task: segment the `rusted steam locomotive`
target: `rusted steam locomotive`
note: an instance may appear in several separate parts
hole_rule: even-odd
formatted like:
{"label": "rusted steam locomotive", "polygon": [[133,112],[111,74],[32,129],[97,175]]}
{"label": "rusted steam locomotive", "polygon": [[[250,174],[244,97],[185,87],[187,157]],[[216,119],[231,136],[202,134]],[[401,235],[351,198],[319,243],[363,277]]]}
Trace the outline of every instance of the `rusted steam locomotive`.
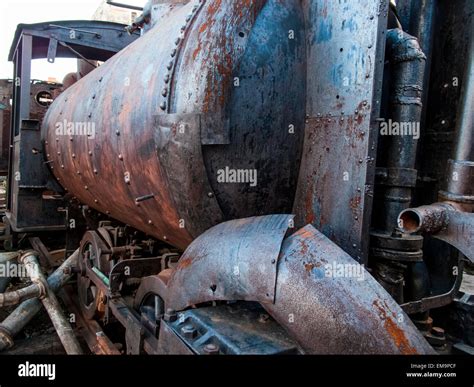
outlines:
{"label": "rusted steam locomotive", "polygon": [[[77,325],[94,353],[163,354],[426,354],[458,350],[467,352],[474,345],[471,331],[473,300],[459,292],[466,264],[468,270],[474,257],[473,70],[472,1],[371,1],[341,2],[322,0],[195,0],[165,1],[151,0],[127,33],[121,25],[102,22],[57,22],[19,26],[9,58],[15,62],[13,105],[4,246],[12,252],[2,253],[0,264],[5,265],[16,259],[25,265],[33,283],[26,288],[1,293],[0,305],[21,304],[0,325],[0,349],[12,347],[14,338],[44,305],[68,354],[83,352],[72,328]],[[29,70],[31,58],[77,57],[93,66],[105,62],[63,90],[45,110],[43,121],[31,119]],[[62,296],[76,319],[71,327],[53,294],[65,285]],[[64,262],[57,262],[52,251],[65,250]],[[459,318],[460,309],[469,317]]]}

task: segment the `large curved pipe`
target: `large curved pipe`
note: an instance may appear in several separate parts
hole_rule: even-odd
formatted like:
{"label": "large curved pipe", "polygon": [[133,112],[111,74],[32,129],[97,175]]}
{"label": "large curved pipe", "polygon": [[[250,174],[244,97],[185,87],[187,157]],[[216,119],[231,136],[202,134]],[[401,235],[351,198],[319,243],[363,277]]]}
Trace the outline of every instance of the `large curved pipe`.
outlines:
{"label": "large curved pipe", "polygon": [[[346,253],[312,226],[308,226],[281,242],[282,218],[261,217],[228,222],[215,227],[193,242],[181,259],[177,269],[168,283],[166,307],[178,311],[210,301],[225,300],[231,301],[242,300],[260,302],[299,344],[305,353],[318,354],[424,354],[434,352],[400,307],[369,273]],[[268,278],[276,278],[273,284],[268,284]],[[277,260],[274,254],[275,250],[280,252]]]}

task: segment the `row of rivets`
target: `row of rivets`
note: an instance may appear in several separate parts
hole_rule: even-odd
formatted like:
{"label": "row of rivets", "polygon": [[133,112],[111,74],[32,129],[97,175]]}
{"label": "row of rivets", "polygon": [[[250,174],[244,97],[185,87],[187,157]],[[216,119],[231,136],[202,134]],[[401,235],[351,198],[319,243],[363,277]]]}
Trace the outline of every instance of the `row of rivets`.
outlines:
{"label": "row of rivets", "polygon": [[199,4],[196,4],[192,9],[190,14],[188,14],[185,20],[185,24],[180,29],[181,33],[181,37],[179,37],[174,41],[175,46],[172,50],[170,55],[172,59],[167,66],[168,73],[165,75],[164,80],[165,85],[161,93],[164,99],[159,106],[161,110],[166,111],[168,107],[170,92],[170,82],[172,78],[173,71],[175,67],[175,61],[181,48],[181,44],[184,40],[184,36],[188,27],[201,8],[204,3],[204,0],[199,0]]}

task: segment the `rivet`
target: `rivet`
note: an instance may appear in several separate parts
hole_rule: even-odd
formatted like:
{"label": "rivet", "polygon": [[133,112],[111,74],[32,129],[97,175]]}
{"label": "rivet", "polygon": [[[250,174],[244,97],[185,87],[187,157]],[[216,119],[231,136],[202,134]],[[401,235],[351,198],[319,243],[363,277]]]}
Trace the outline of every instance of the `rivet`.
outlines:
{"label": "rivet", "polygon": [[167,64],[167,69],[170,70],[173,68],[173,64],[175,64],[171,61],[172,62],[169,62],[168,66]]}
{"label": "rivet", "polygon": [[162,90],[162,95],[163,97],[167,97],[168,93],[168,88],[167,90],[166,88]]}
{"label": "rivet", "polygon": [[178,50],[174,49],[171,51],[171,57],[175,57],[177,53],[177,51]]}
{"label": "rivet", "polygon": [[123,160],[123,155],[121,154],[119,154],[118,158],[120,159],[118,160]]}
{"label": "rivet", "polygon": [[166,111],[167,105],[166,101],[163,101],[160,105],[160,109],[164,111],[165,109]]}

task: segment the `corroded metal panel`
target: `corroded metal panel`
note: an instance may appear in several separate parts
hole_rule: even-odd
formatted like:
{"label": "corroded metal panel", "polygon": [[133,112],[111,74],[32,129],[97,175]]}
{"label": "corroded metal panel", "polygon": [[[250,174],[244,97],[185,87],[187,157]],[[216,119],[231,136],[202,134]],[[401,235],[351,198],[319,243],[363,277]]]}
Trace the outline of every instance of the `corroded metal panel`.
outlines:
{"label": "corroded metal panel", "polygon": [[385,43],[385,35],[389,2],[365,0],[354,2],[344,1],[313,0],[303,2],[309,23],[307,45],[308,69],[315,69],[307,73],[307,119],[305,143],[299,183],[294,210],[297,216],[297,225],[302,226],[307,223],[311,223],[359,261],[365,261],[367,256],[369,223],[371,215],[377,134],[377,122],[381,100],[381,84]]}

